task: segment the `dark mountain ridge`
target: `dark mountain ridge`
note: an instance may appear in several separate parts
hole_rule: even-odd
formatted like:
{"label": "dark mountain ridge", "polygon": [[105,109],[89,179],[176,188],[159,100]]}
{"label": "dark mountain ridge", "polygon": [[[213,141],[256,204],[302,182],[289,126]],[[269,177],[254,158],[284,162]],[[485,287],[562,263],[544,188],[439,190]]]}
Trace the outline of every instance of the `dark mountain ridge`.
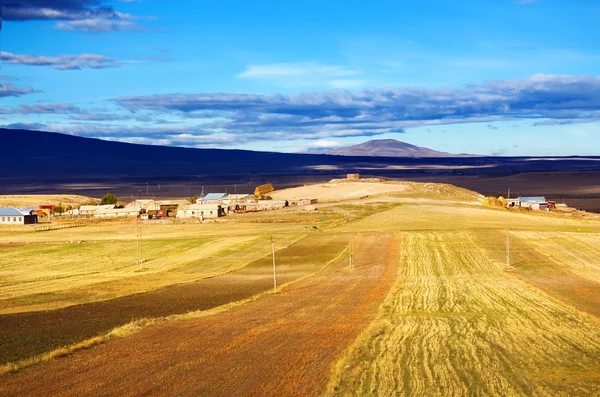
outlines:
{"label": "dark mountain ridge", "polygon": [[[536,157],[535,161],[525,157],[385,157],[349,156],[318,154],[298,154],[221,149],[199,149],[131,144],[46,132],[22,130],[0,129],[0,194],[73,193],[100,196],[111,189],[114,193],[130,195],[148,191],[148,183],[160,189],[159,195],[182,196],[199,192],[202,186],[218,191],[227,190],[252,191],[257,184],[271,182],[278,188],[325,181],[358,172],[361,176],[437,182],[449,182],[485,193],[496,194],[498,190],[506,188],[505,183],[494,179],[517,174],[537,172],[580,173],[600,172],[600,161],[596,158],[565,157],[561,159]],[[523,184],[523,191],[532,184],[528,182]],[[514,184],[510,185],[514,192],[518,187]]]}

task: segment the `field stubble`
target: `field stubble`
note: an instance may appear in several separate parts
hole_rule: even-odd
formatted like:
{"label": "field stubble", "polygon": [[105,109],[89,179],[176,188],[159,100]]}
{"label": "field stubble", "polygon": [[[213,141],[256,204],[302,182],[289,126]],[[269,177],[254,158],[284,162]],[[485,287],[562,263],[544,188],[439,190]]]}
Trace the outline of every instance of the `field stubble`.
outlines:
{"label": "field stubble", "polygon": [[490,259],[471,232],[417,232],[407,234],[403,247],[403,259],[397,283],[383,306],[377,319],[357,341],[344,360],[339,363],[329,390],[332,395],[523,395],[553,396],[560,395],[598,395],[600,391],[600,331],[598,320],[552,298],[515,277],[504,269],[503,264]]}

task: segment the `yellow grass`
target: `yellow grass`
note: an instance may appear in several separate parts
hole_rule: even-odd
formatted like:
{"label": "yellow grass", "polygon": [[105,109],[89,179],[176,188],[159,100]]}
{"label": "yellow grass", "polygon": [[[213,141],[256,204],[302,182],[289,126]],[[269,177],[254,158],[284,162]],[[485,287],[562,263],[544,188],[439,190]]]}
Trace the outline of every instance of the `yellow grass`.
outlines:
{"label": "yellow grass", "polygon": [[390,184],[378,183],[356,182],[345,182],[343,183],[329,183],[314,185],[310,185],[299,187],[280,190],[275,191],[269,194],[273,199],[280,200],[295,200],[305,198],[316,198],[321,202],[327,202],[347,200],[358,198],[369,195],[375,195],[387,193],[393,193],[404,192],[411,189],[407,184]]}
{"label": "yellow grass", "polygon": [[569,219],[551,216],[544,214],[531,214],[498,209],[487,208],[480,205],[440,205],[424,204],[420,205],[406,204],[397,206],[390,210],[377,213],[357,222],[354,226],[357,231],[387,231],[410,230],[445,230],[468,229],[502,229],[509,225],[511,229],[523,230],[572,231],[595,231],[600,232],[600,223],[596,220]]}
{"label": "yellow grass", "polygon": [[68,346],[64,346],[43,354],[15,362],[11,362],[0,365],[0,375],[5,375],[11,373],[15,373],[31,366],[71,355],[79,351],[87,349],[105,343],[112,339],[131,336],[145,328],[155,325],[173,321],[197,318],[216,315],[227,311],[232,308],[241,306],[254,301],[265,295],[279,293],[291,286],[301,282],[321,272],[328,266],[337,261],[347,253],[347,248],[340,252],[337,256],[324,264],[316,271],[294,280],[278,286],[277,291],[269,290],[256,294],[251,297],[219,306],[206,310],[201,310],[193,311],[183,314],[179,314],[156,318],[144,318],[135,320],[121,326],[117,327],[106,333]]}
{"label": "yellow grass", "polygon": [[337,371],[328,391],[333,395],[416,395],[420,396],[475,395],[535,395],[546,396],[567,395],[574,396],[600,394],[600,321],[555,300],[513,277],[502,264],[491,260],[477,244],[472,232],[447,232],[416,232],[407,234],[397,283],[368,332],[363,333],[345,359],[336,366]]}
{"label": "yellow grass", "polygon": [[[0,313],[5,313],[63,307],[69,305],[107,299],[130,294],[152,290],[166,285],[191,281],[224,273],[241,267],[268,254],[271,248],[268,230],[257,231],[254,227],[233,230],[229,233],[202,225],[157,225],[143,226],[142,256],[144,260],[141,270],[136,263],[138,258],[137,227],[132,224],[87,227],[42,233],[18,233],[3,238],[16,240],[14,244],[6,244],[0,250]],[[284,248],[306,235],[306,229],[276,234],[278,248]]]}
{"label": "yellow grass", "polygon": [[0,207],[17,207],[17,208],[29,206],[49,205],[57,205],[60,203],[73,206],[88,203],[93,198],[79,195],[64,195],[56,194],[54,195],[8,195],[0,196]]}
{"label": "yellow grass", "polygon": [[[597,282],[600,278],[600,222],[592,219],[573,219],[487,208],[470,204],[481,199],[477,194],[447,185],[408,183],[379,185],[373,190],[368,183],[358,183],[363,190],[350,191],[352,183],[320,185],[273,193],[274,198],[312,197],[316,191],[323,200],[349,200],[320,206],[318,211],[303,213],[296,209],[230,216],[211,224],[187,223],[162,224],[144,223],[144,271],[137,271],[137,225],[108,223],[42,233],[0,231],[0,313],[45,309],[120,296],[231,271],[270,253],[270,234],[276,234],[277,248],[284,248],[310,233],[344,232],[403,233],[398,279],[374,319],[335,366],[327,395],[498,395],[577,396],[600,395],[600,321],[552,297],[517,277],[518,268],[507,270],[502,262],[504,244],[502,230],[508,225],[518,248],[537,253],[529,261],[547,260],[564,267],[580,277]],[[216,314],[262,296],[258,294],[249,299],[205,311],[133,322],[101,336],[23,362],[7,364],[0,372],[13,372],[35,363],[51,360],[161,322]],[[360,200],[367,190],[377,199]]]}
{"label": "yellow grass", "polygon": [[564,268],[569,269],[579,276],[596,282],[600,282],[600,233],[554,232],[522,232],[515,232],[514,235],[525,242],[540,254]]}

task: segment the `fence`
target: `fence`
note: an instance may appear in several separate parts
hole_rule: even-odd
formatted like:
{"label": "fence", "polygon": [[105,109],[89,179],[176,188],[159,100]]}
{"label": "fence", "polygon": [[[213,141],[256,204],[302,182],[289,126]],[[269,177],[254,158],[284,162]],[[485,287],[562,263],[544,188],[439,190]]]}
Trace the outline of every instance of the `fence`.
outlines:
{"label": "fence", "polygon": [[34,232],[39,232],[56,230],[72,228],[86,226],[86,224],[82,222],[77,222],[73,223],[69,223],[51,224],[39,224],[34,227]]}

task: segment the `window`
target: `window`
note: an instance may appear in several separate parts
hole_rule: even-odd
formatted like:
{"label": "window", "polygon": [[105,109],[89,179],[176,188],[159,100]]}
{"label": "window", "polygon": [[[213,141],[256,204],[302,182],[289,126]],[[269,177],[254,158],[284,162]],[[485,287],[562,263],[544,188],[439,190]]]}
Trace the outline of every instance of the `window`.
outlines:
{"label": "window", "polygon": [[13,217],[13,222],[16,222],[17,220],[17,218],[15,217]]}
{"label": "window", "polygon": [[5,217],[2,217],[2,222],[5,222]]}

